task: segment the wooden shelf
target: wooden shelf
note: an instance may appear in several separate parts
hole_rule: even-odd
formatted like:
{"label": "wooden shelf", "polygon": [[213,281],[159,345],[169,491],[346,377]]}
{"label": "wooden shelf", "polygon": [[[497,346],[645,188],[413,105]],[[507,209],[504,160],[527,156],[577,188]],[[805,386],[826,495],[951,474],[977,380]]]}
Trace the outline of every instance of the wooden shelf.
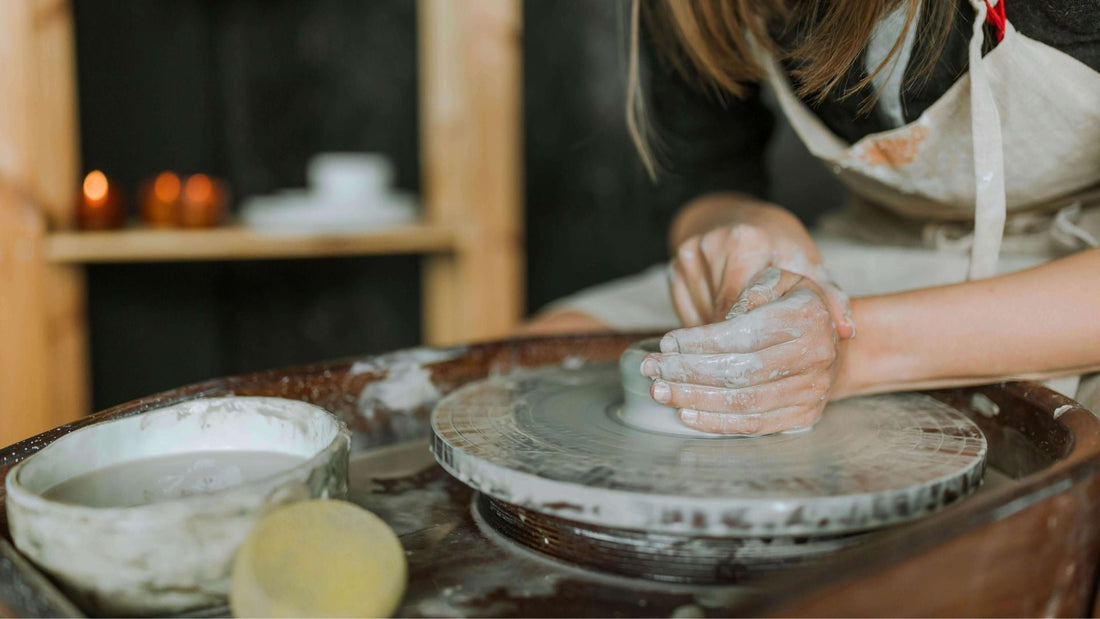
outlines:
{"label": "wooden shelf", "polygon": [[46,260],[55,263],[82,263],[277,259],[383,254],[448,253],[455,249],[455,234],[452,229],[430,224],[416,224],[367,233],[331,234],[304,233],[300,234],[262,232],[238,226],[199,230],[127,229],[97,232],[66,231],[50,233],[45,240]]}

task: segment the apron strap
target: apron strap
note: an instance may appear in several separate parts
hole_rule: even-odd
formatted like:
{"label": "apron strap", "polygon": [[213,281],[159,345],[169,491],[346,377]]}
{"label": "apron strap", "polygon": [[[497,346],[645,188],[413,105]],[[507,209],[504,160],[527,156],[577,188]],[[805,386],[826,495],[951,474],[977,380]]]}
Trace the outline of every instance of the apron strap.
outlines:
{"label": "apron strap", "polygon": [[985,22],[989,13],[986,0],[969,0],[976,13],[969,49],[969,65],[971,117],[975,187],[975,226],[968,279],[979,279],[995,275],[1003,236],[1006,216],[1006,201],[1004,179],[1003,146],[1000,117],[993,96],[982,55]]}

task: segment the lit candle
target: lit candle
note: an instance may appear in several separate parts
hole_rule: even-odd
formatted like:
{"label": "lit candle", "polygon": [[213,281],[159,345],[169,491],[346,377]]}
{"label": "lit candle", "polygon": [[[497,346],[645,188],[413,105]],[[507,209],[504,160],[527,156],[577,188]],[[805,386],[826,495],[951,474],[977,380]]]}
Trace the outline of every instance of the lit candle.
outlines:
{"label": "lit candle", "polygon": [[148,181],[143,185],[141,193],[141,216],[145,224],[152,227],[174,227],[180,225],[181,209],[181,180],[174,172],[166,171],[157,175],[152,181]]}
{"label": "lit candle", "polygon": [[118,228],[122,226],[125,216],[124,200],[122,193],[115,184],[110,182],[104,173],[99,170],[94,170],[85,176],[77,203],[77,223],[80,228],[87,230],[101,230]]}
{"label": "lit candle", "polygon": [[219,225],[222,221],[225,215],[227,199],[227,191],[222,183],[204,174],[194,174],[188,178],[183,187],[180,214],[180,222],[185,227],[211,227]]}

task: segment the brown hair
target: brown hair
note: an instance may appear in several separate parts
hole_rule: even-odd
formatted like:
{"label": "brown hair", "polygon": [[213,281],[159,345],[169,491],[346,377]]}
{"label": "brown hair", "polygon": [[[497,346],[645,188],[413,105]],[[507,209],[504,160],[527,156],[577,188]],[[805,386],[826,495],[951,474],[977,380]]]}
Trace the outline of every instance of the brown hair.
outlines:
{"label": "brown hair", "polygon": [[[907,15],[901,35],[883,62],[867,76],[839,93],[842,98],[864,92],[863,112],[871,110],[876,96],[867,89],[873,77],[888,67],[901,49],[909,29],[919,24],[916,36],[920,43],[913,59],[919,59],[911,79],[923,80],[931,73],[950,29],[955,12],[955,2],[943,0],[632,0],[627,109],[627,125],[648,171],[654,176],[658,167],[649,144],[660,138],[649,129],[639,75],[639,31],[642,18],[662,57],[685,78],[713,91],[717,95],[744,96],[746,83],[760,81],[765,72],[753,52],[754,46],[778,59],[792,61],[796,95],[819,102],[837,90],[867,44],[877,23],[890,13],[904,7]],[[781,47],[776,40],[776,33],[793,42]]]}

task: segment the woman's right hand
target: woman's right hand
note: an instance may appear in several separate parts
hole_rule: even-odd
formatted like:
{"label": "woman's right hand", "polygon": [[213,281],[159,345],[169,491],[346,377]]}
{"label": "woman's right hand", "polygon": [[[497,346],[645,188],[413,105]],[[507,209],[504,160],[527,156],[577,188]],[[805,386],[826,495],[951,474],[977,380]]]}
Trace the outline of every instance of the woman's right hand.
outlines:
{"label": "woman's right hand", "polygon": [[828,400],[834,396],[847,346],[841,345],[823,288],[802,275],[770,267],[751,283],[724,321],[671,331],[661,340],[659,353],[649,355],[642,361],[641,372],[654,380],[650,391],[654,401],[679,409],[681,421],[696,429],[713,433],[759,435],[810,427],[819,419]]}
{"label": "woman's right hand", "polygon": [[684,326],[691,327],[718,322],[725,319],[746,287],[766,269],[773,267],[807,277],[823,289],[829,310],[841,340],[852,338],[855,330],[851,320],[847,296],[832,283],[823,267],[820,253],[809,234],[796,217],[778,207],[758,203],[750,206],[739,206],[736,211],[736,220],[690,236],[680,243],[670,264],[670,285],[673,304]]}

